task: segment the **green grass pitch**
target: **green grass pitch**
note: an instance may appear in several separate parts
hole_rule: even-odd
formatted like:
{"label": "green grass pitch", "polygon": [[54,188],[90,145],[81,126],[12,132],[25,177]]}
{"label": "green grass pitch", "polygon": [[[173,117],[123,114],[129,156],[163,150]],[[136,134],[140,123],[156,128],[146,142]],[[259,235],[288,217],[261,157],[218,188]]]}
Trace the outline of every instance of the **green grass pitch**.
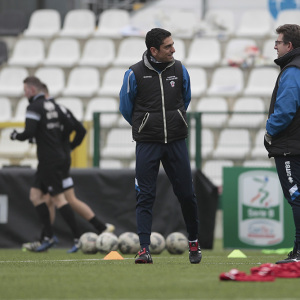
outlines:
{"label": "green grass pitch", "polygon": [[285,300],[300,299],[298,287],[300,279],[282,279],[278,278],[273,282],[224,282],[219,280],[219,274],[236,268],[249,274],[251,267],[256,266],[262,263],[272,262],[285,257],[281,255],[267,255],[258,250],[242,250],[248,258],[227,258],[232,249],[222,249],[222,241],[216,240],[213,250],[203,250],[203,258],[201,263],[197,265],[190,265],[188,258],[188,250],[182,255],[171,255],[165,250],[161,255],[153,255],[154,265],[134,265],[134,255],[122,255],[125,260],[103,260],[104,254],[86,255],[81,252],[73,254],[67,254],[65,249],[51,249],[45,253],[38,253],[24,252],[19,249],[0,249],[0,300],[10,299],[27,300],[39,299],[43,300],[62,299],[100,300],[105,299],[117,299],[128,300],[139,299],[143,300],[162,299],[166,300],[187,299],[246,299],[278,299]]}

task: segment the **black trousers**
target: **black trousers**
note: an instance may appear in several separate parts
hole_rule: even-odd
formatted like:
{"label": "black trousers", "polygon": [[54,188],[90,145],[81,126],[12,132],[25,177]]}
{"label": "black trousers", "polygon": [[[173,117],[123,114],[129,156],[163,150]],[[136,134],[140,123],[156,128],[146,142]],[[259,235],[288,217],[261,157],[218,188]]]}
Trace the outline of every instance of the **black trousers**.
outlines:
{"label": "black trousers", "polygon": [[197,200],[194,191],[190,163],[186,144],[184,139],[166,144],[158,143],[144,143],[138,142],[136,146],[136,197],[137,201],[136,208],[137,230],[141,244],[150,244],[150,239],[152,223],[152,208],[155,200],[156,190],[156,184],[160,163],[161,162],[168,177],[173,187],[174,192],[178,199],[181,207],[188,234],[188,240],[196,240],[198,236],[198,217]]}
{"label": "black trousers", "polygon": [[295,227],[295,245],[294,249],[300,249],[300,189],[299,191],[300,185],[300,156],[281,156],[279,157],[275,157],[275,162],[277,171],[282,188],[285,197],[288,201],[292,208],[293,215]]}

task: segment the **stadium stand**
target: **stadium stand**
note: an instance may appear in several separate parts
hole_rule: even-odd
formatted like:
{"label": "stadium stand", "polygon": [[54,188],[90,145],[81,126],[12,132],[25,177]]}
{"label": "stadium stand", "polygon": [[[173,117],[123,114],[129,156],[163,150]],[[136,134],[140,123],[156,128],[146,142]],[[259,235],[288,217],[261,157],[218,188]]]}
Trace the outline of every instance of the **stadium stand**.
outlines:
{"label": "stadium stand", "polygon": [[72,110],[71,111],[78,120],[83,121],[83,117],[84,113],[82,100],[80,98],[74,97],[59,97],[55,100],[58,104],[62,105],[68,109]]}
{"label": "stadium stand", "polygon": [[7,62],[8,58],[8,52],[7,45],[5,41],[1,41],[0,39],[0,66]]}
{"label": "stadium stand", "polygon": [[12,114],[12,106],[9,98],[5,97],[0,97],[0,108],[1,106],[0,115],[0,122],[6,122],[11,120]]}
{"label": "stadium stand", "polygon": [[27,24],[26,23],[26,19],[25,14],[23,11],[19,10],[3,10],[5,11],[0,11],[0,36],[17,36],[21,34],[25,29]]}

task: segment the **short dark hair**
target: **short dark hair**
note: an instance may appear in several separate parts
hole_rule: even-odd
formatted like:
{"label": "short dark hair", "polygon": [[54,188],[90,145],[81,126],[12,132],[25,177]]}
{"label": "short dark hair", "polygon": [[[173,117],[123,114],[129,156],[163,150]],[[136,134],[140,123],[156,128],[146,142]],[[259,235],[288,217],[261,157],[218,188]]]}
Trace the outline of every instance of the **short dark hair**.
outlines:
{"label": "short dark hair", "polygon": [[33,76],[30,76],[26,77],[23,81],[24,85],[25,84],[31,85],[35,87],[40,91],[42,90],[42,87],[43,89],[42,83],[37,77]]}
{"label": "short dark hair", "polygon": [[46,94],[50,93],[49,92],[47,85],[45,83],[41,82],[42,86],[42,91]]}
{"label": "short dark hair", "polygon": [[168,31],[164,29],[160,28],[154,28],[147,32],[145,40],[146,46],[149,51],[151,47],[155,47],[158,51],[160,48],[160,47],[163,43],[163,42],[166,38],[171,36],[171,33]]}
{"label": "short dark hair", "polygon": [[296,24],[285,24],[281,26],[280,26],[276,29],[276,33],[278,34],[282,34],[283,36],[283,42],[286,44],[290,42],[292,43],[294,49],[300,47],[300,26]]}

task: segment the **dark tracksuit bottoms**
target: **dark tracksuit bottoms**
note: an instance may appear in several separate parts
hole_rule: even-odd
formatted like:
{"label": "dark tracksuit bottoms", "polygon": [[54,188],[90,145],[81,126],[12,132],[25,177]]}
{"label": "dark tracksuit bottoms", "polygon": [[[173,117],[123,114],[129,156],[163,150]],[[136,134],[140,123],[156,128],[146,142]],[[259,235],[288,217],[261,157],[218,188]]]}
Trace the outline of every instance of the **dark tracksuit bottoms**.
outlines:
{"label": "dark tracksuit bottoms", "polygon": [[[152,208],[155,200],[156,190],[156,183],[159,170],[160,162],[162,162],[165,171],[173,187],[174,192],[180,203],[187,230],[189,240],[196,240],[198,237],[198,215],[197,202],[193,187],[190,163],[187,149],[185,139],[181,139],[170,143],[149,143],[137,142],[136,149],[136,180],[135,184],[136,194],[136,209],[137,231],[141,245],[150,245],[150,239],[152,223]],[[175,222],[176,220],[171,220]]]}
{"label": "dark tracksuit bottoms", "polygon": [[280,156],[278,157],[274,157],[277,171],[282,188],[285,197],[288,201],[291,206],[296,230],[295,235],[295,240],[294,251],[298,249],[300,250],[300,156]]}

